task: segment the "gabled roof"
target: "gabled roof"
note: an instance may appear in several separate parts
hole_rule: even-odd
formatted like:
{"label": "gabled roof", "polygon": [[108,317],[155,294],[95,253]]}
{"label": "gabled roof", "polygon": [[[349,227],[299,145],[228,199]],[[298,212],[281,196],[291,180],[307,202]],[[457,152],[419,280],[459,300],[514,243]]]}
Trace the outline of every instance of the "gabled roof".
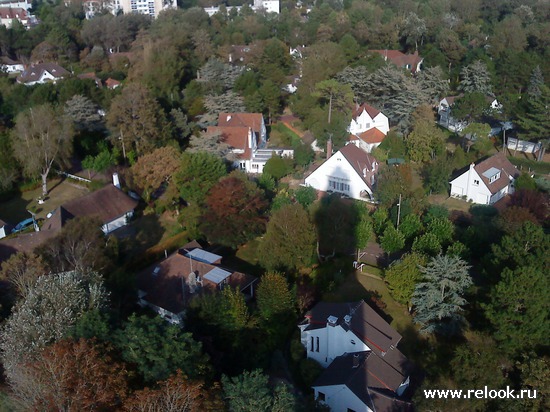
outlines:
{"label": "gabled roof", "polygon": [[138,288],[146,293],[145,299],[150,303],[163,308],[177,314],[183,311],[192,297],[187,282],[191,273],[202,280],[203,284],[202,292],[212,293],[219,289],[219,283],[225,281],[228,285],[242,290],[258,280],[255,277],[213,264],[208,263],[193,258],[197,253],[188,253],[203,248],[195,241],[186,245],[163,261],[155,263],[137,274],[137,280]]}
{"label": "gabled roof", "polygon": [[458,99],[464,95],[457,95],[455,96],[448,96],[441,99],[441,101],[446,100],[450,107],[451,106],[454,104],[456,99]]}
{"label": "gabled roof", "polygon": [[133,210],[137,206],[138,202],[127,195],[121,190],[110,184],[103,188],[84,196],[65,203],[61,207],[65,212],[74,217],[92,216],[96,216],[105,224],[114,220]]}
{"label": "gabled roof", "polygon": [[[499,152],[474,166],[474,168],[479,175],[486,186],[493,195],[510,184],[510,177],[515,178],[520,175],[518,169],[508,160],[503,152]],[[490,177],[495,173],[487,174],[490,169],[494,169],[501,172],[500,177],[491,183],[490,182]]]}
{"label": "gabled roof", "polygon": [[[396,347],[398,343],[401,339],[401,335],[394,329],[364,301],[357,302],[339,303],[320,302],[306,314],[306,319],[303,324],[307,325],[304,331],[327,327],[327,320],[329,316],[333,316],[338,319],[336,325],[340,326],[346,330],[350,330],[378,355],[388,352],[392,347]],[[349,324],[345,320],[346,315],[351,317]]]}
{"label": "gabled roof", "polygon": [[27,10],[20,8],[4,7],[0,7],[0,18],[3,19],[28,19]]}
{"label": "gabled roof", "polygon": [[239,153],[237,157],[244,159],[249,159],[251,155],[251,150],[248,143],[249,128],[247,127],[212,126],[208,126],[206,131],[209,135],[211,133],[220,135],[220,142],[226,143],[232,149],[242,150],[244,153]]}
{"label": "gabled roof", "polygon": [[366,111],[373,120],[380,112],[381,111],[365,103],[361,104],[363,105],[357,106],[356,106],[352,114],[352,118],[355,120],[363,111]]}
{"label": "gabled roof", "polygon": [[251,128],[254,132],[259,133],[261,132],[261,128],[263,117],[261,113],[220,113],[218,119],[218,126],[223,127],[244,127]]}
{"label": "gabled roof", "polygon": [[379,54],[386,59],[391,61],[396,66],[404,68],[410,66],[411,72],[415,72],[418,64],[422,62],[423,59],[418,55],[418,51],[415,51],[414,54],[405,54],[398,50],[370,50],[370,52],[374,52]]}
{"label": "gabled roof", "polygon": [[70,74],[67,70],[60,66],[55,63],[39,63],[30,66],[25,70],[23,72],[16,80],[20,83],[28,83],[38,81],[41,77],[44,72],[50,73],[54,78],[59,79],[64,77]]}
{"label": "gabled roof", "polygon": [[120,85],[121,83],[120,81],[110,78],[108,78],[105,82],[106,87],[110,89],[113,89]]}
{"label": "gabled roof", "polygon": [[1,56],[0,59],[0,63],[4,65],[9,66],[22,65],[22,63],[15,61],[11,59],[7,56]]}
{"label": "gabled roof", "polygon": [[1,219],[0,220],[0,228],[4,227],[5,226],[9,224]]}
{"label": "gabled roof", "polygon": [[409,410],[412,406],[407,402],[398,399],[396,391],[409,375],[410,371],[410,364],[397,348],[391,351],[398,352],[403,365],[386,363],[385,357],[380,357],[373,351],[350,353],[337,357],[322,374],[312,386],[317,387],[337,385],[345,385],[366,405],[378,412],[382,411]]}
{"label": "gabled roof", "polygon": [[384,139],[386,136],[384,133],[377,128],[373,128],[363,132],[355,135],[351,135],[350,139],[351,141],[353,136],[354,137],[363,141],[366,143],[370,144],[381,143]]}
{"label": "gabled roof", "polygon": [[365,182],[371,188],[371,184],[369,180],[365,178],[363,171],[366,169],[366,171],[371,172],[375,169],[374,163],[378,163],[375,158],[353,144],[348,144],[341,149],[340,148],[340,152],[346,159],[357,173]]}

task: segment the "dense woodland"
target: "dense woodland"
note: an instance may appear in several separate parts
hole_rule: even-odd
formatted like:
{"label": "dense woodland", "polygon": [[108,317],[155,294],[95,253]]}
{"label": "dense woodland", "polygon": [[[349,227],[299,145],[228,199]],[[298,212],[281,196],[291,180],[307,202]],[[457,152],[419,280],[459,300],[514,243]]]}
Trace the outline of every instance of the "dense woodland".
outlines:
{"label": "dense woodland", "polygon": [[[280,15],[255,13],[249,7],[209,17],[200,7],[208,4],[190,0],[152,20],[142,15],[100,15],[86,21],[80,4],[37,2],[34,10],[41,23],[33,29],[0,27],[0,55],[24,62],[56,62],[74,75],[55,84],[23,85],[7,74],[0,75],[0,218],[3,203],[43,184],[46,196],[54,169],[120,173],[129,187],[143,198],[140,218],[169,215],[178,224],[171,243],[152,253],[132,253],[132,239],[105,238],[94,221],[74,219],[53,239],[28,254],[16,254],[1,264],[1,357],[4,374],[0,410],[255,411],[323,410],[313,402],[310,387],[322,368],[306,358],[295,327],[305,312],[321,299],[334,299],[334,293],[353,276],[354,253],[372,241],[380,244],[388,259],[373,273],[380,274],[411,326],[403,331],[402,351],[417,365],[409,395],[420,411],[541,411],[550,409],[550,271],[549,199],[548,166],[541,162],[534,177],[523,173],[506,208],[473,205],[460,214],[432,202],[432,194],[448,194],[449,178],[475,160],[502,149],[502,135],[486,138],[490,121],[513,121],[518,138],[550,144],[550,2],[543,0],[410,0],[282,2]],[[231,155],[218,138],[204,133],[205,126],[216,123],[218,112],[262,112],[274,136],[283,111],[294,113],[323,147],[329,136],[337,149],[345,144],[353,104],[367,102],[387,113],[393,130],[373,154],[383,164],[389,157],[406,159],[400,167],[383,166],[376,189],[376,208],[331,195],[318,201],[314,189],[289,187],[288,178],[301,179],[305,170],[320,159],[298,138],[279,132],[279,143],[295,148],[294,160],[272,157],[259,179],[228,169]],[[228,287],[222,293],[193,300],[183,330],[136,306],[135,272],[161,258],[163,249],[174,250],[193,238],[220,247],[231,256],[247,247],[254,256],[241,268],[261,277],[255,301],[247,303],[241,293]],[[431,400],[423,398],[423,388],[479,388],[537,388],[537,400]],[[443,96],[464,94],[454,113],[471,124],[456,136],[436,125],[434,108]],[[367,50],[395,49],[424,56],[423,70],[414,76]],[[123,82],[115,91],[75,76],[87,72]],[[245,64],[231,65],[227,59],[233,45],[251,45]],[[364,298],[384,316],[386,303],[379,295],[366,293]],[[484,96],[497,96],[503,110],[487,113]],[[283,90],[290,77],[302,74],[295,94]],[[289,47],[304,46],[302,58],[291,57]],[[478,135],[473,144],[463,144],[466,133]]]}

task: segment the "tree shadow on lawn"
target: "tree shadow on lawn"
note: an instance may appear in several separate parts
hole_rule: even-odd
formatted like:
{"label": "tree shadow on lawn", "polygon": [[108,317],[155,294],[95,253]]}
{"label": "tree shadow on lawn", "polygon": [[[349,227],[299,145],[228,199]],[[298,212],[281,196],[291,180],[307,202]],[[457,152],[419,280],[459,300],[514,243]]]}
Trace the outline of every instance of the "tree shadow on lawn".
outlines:
{"label": "tree shadow on lawn", "polygon": [[[117,236],[121,241],[121,248],[125,257],[125,261],[135,267],[142,260],[147,259],[146,252],[148,249],[160,242],[166,231],[166,230],[161,224],[159,216],[155,214],[150,214],[137,217],[128,227],[121,229]],[[152,262],[146,262],[145,265]]]}

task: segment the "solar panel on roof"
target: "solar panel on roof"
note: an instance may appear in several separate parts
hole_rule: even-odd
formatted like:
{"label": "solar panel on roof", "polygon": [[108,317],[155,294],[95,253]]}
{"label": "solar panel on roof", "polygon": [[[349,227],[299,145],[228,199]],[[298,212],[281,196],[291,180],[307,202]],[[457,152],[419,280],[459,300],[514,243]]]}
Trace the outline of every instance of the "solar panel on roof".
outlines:
{"label": "solar panel on roof", "polygon": [[220,268],[216,267],[207,273],[203,276],[204,278],[217,284],[219,284],[220,283],[231,275],[231,273]]}
{"label": "solar panel on roof", "polygon": [[186,254],[187,257],[190,257],[195,260],[205,263],[211,264],[221,259],[221,256],[204,250],[199,248],[196,248]]}

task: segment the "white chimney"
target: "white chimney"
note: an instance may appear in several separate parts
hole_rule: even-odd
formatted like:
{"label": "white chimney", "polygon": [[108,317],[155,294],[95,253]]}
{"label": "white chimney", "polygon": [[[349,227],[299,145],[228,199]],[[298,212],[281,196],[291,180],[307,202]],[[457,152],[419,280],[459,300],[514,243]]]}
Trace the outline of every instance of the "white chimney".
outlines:
{"label": "white chimney", "polygon": [[121,187],[119,177],[117,172],[113,173],[113,184],[116,188],[121,189]]}
{"label": "white chimney", "polygon": [[228,122],[231,120],[232,116],[231,115],[227,115],[226,120]]}

